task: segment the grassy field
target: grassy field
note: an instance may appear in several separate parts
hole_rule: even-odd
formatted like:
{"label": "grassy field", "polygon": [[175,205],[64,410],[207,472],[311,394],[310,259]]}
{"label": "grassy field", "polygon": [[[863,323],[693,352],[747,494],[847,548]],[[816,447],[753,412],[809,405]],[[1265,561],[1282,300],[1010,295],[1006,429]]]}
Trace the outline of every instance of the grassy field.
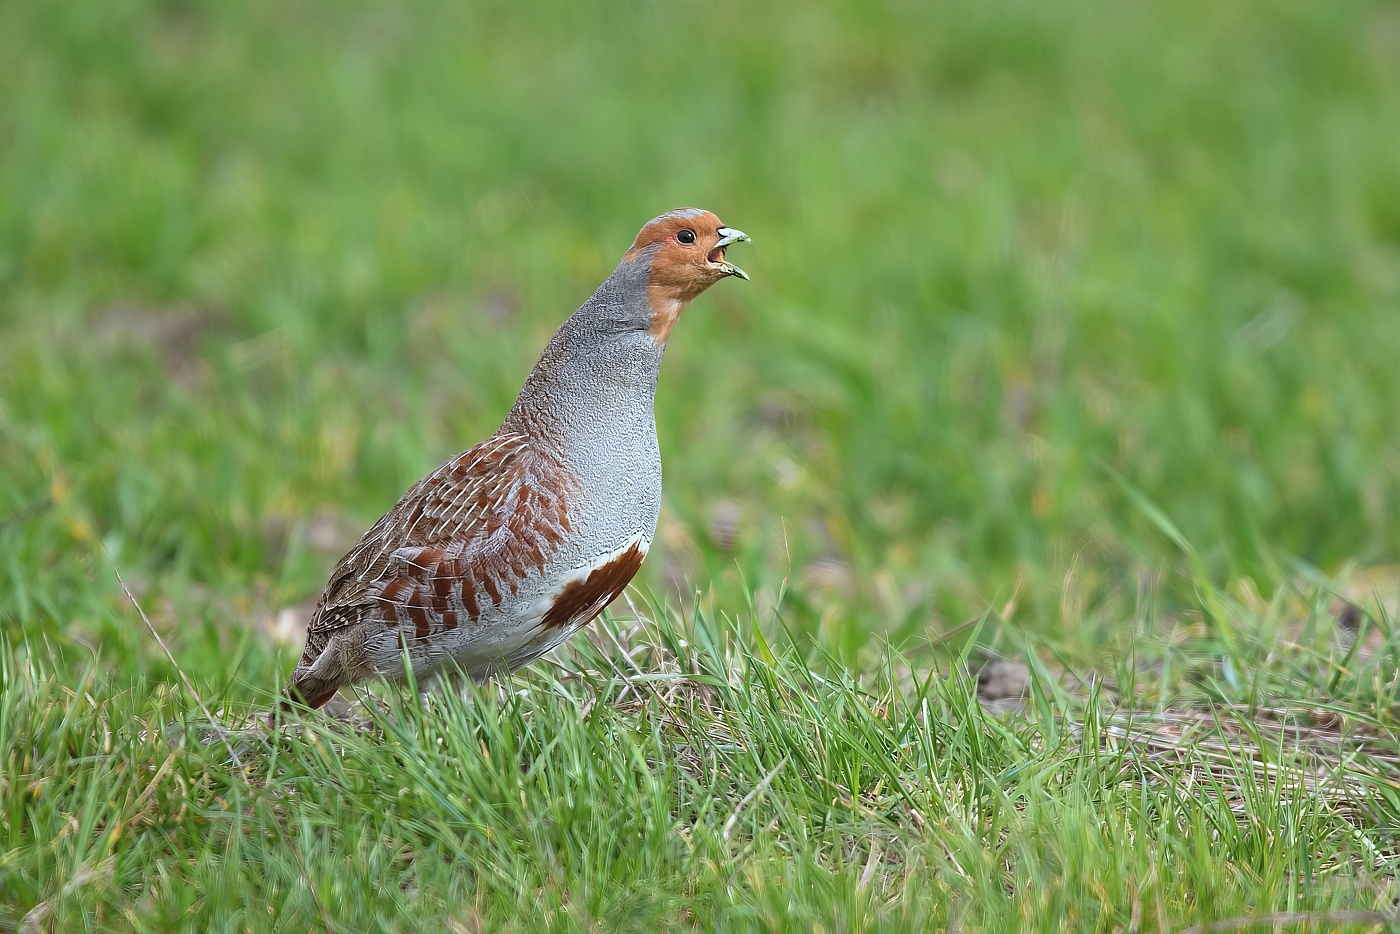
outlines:
{"label": "grassy field", "polygon": [[[1274,915],[1273,930],[1396,930],[1400,902],[1400,38],[1400,7],[1382,0],[1138,3],[906,2],[520,4],[7,0],[0,16],[0,930],[412,931],[743,929],[1175,930]],[[551,662],[427,709],[387,688],[341,716],[308,718],[275,738],[257,726],[300,651],[296,629],[338,555],[417,477],[494,429],[551,330],[610,272],[641,222],[684,203],[710,208],[755,238],[741,259],[753,282],[723,282],[690,309],[671,340],[656,411],[667,480],[659,540],[627,600]]]}

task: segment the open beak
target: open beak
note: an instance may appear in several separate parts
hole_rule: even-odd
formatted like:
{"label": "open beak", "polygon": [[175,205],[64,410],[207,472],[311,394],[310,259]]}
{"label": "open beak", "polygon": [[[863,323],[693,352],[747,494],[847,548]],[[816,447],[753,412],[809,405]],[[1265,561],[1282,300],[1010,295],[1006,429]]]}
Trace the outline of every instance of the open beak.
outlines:
{"label": "open beak", "polygon": [[720,268],[723,274],[727,276],[736,276],[746,280],[750,277],[739,267],[725,260],[725,251],[728,245],[738,242],[750,242],[751,238],[740,230],[724,227],[720,227],[717,232],[720,238],[710,252],[707,258],[710,263]]}

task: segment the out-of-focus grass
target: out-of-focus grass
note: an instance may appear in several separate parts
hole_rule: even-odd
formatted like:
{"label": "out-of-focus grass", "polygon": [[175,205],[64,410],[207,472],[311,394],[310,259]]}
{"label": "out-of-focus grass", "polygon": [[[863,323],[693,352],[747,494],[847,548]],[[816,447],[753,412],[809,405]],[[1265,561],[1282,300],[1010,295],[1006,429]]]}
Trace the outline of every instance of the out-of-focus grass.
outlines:
{"label": "out-of-focus grass", "polygon": [[[11,673],[33,670],[32,703],[83,690],[144,723],[173,716],[172,672],[112,581],[119,565],[203,694],[234,707],[266,703],[297,650],[267,636],[277,610],[315,596],[338,552],[421,474],[494,428],[547,335],[604,277],[643,220],[680,203],[709,207],[756,239],[741,261],[755,281],[723,283],[689,310],[669,349],[657,409],[666,476],[664,523],[640,584],[675,605],[754,622],[776,645],[792,634],[816,669],[850,675],[879,669],[887,639],[947,674],[967,641],[1081,673],[1113,670],[1124,703],[1334,704],[1385,734],[1396,704],[1386,592],[1400,530],[1400,13],[1385,2],[1026,3],[591,4],[49,3],[0,3],[0,616]],[[3,899],[25,907],[60,890],[44,878],[57,834],[102,849],[68,804],[33,805],[28,785],[71,767],[52,757],[67,727],[38,715],[5,733]],[[830,861],[827,841],[793,845],[807,797],[749,860],[739,851],[699,885],[693,863],[656,863],[691,898],[718,907],[739,875],[780,906],[783,884],[759,879],[791,855],[804,897],[857,884]],[[1228,848],[1200,868],[1242,880],[1238,903],[1294,908],[1305,888],[1298,866],[1262,871]],[[1338,587],[1370,609],[1364,690],[1341,691],[1358,666],[1327,633]],[[607,860],[576,871],[533,851],[532,885],[602,885]],[[1048,827],[1062,806],[1081,830],[1105,813],[1098,791],[1067,799],[1028,793]],[[127,874],[128,883],[188,854],[143,835]],[[326,811],[286,812],[261,797],[257,821],[312,814],[285,832],[315,849]],[[1087,870],[1025,842],[1036,880]],[[1008,911],[1049,919],[1055,906],[1011,884]],[[128,765],[133,801],[165,756],[147,750]],[[967,780],[1009,781],[1024,750],[1006,746],[1004,760]],[[406,905],[442,892],[403,866]],[[1322,834],[1329,867],[1357,867],[1351,849]],[[932,887],[926,917],[947,920],[952,888]],[[777,762],[761,757],[738,779],[736,801]],[[367,823],[336,858],[350,859],[384,828]],[[683,825],[690,792],[659,777],[673,807]],[[231,782],[206,771],[204,809]],[[1375,855],[1365,872],[1393,873],[1393,856]],[[1183,900],[1163,917],[1195,918]]]}

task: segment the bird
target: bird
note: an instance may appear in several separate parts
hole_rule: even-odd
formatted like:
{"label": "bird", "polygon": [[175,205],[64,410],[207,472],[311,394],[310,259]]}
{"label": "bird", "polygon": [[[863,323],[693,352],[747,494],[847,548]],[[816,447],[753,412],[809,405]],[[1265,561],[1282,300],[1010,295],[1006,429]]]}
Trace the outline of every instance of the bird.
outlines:
{"label": "bird", "polygon": [[320,708],[343,688],[377,677],[399,682],[410,674],[423,692],[438,679],[464,675],[478,682],[523,667],[557,647],[600,614],[630,584],[652,544],[659,515],[662,475],[653,404],[664,351],[684,308],[711,285],[726,277],[750,278],[725,257],[729,246],[752,239],[707,210],[680,207],[646,222],[611,274],[558,328],[529,374],[513,406],[492,435],[421,478],[337,563],[309,621],[306,645],[286,688],[280,709]]}

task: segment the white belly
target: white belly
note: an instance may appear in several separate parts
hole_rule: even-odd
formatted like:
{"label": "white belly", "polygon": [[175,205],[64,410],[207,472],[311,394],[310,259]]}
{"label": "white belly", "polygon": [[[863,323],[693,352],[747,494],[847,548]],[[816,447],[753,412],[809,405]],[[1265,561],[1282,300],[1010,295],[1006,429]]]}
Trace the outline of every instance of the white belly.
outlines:
{"label": "white belly", "polygon": [[[480,682],[494,673],[521,668],[556,648],[599,613],[625,587],[648,550],[653,536],[649,533],[637,533],[620,546],[535,579],[482,614],[476,621],[410,646],[409,656],[415,679],[424,687],[433,677],[458,671]],[[402,645],[396,632],[386,634],[370,647],[371,665],[378,673],[390,677],[403,676]]]}

